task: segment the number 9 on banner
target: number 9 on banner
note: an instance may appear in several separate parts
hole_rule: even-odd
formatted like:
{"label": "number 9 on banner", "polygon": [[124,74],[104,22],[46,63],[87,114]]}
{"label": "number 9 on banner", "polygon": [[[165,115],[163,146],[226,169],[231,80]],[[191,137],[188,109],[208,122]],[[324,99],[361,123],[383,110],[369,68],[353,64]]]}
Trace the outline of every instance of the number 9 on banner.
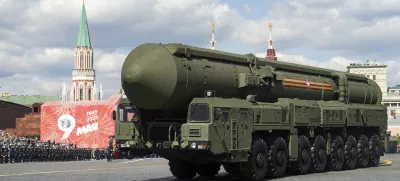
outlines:
{"label": "number 9 on banner", "polygon": [[76,123],[75,122],[75,118],[70,115],[63,115],[59,117],[58,122],[57,124],[59,129],[64,132],[64,134],[61,139],[62,140],[67,139],[70,135],[74,129]]}

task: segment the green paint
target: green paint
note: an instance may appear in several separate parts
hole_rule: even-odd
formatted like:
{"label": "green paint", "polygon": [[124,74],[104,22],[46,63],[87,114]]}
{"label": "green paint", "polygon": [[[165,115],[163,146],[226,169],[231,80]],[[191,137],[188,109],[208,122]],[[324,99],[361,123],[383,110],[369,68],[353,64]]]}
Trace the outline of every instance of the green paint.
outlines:
{"label": "green paint", "polygon": [[38,95],[28,96],[18,96],[10,95],[12,96],[4,97],[0,97],[0,100],[5,101],[6,101],[22,105],[30,107],[35,103],[44,103],[48,101],[56,101],[60,100],[56,97],[58,96],[42,96]]}
{"label": "green paint", "polygon": [[90,37],[88,25],[85,6],[84,3],[82,7],[81,20],[81,24],[80,24],[78,37],[77,46],[86,47],[91,47]]}
{"label": "green paint", "polygon": [[[375,157],[359,157],[338,165],[338,159],[345,146],[356,148],[358,144],[377,145],[383,150],[385,133],[387,128],[387,108],[382,105],[382,92],[377,83],[361,75],[279,61],[271,61],[259,58],[252,54],[243,55],[179,44],[153,44],[147,43],[137,47],[129,53],[124,62],[121,72],[122,87],[138,118],[136,121],[116,120],[116,139],[122,143],[129,142],[128,146],[120,147],[119,150],[137,154],[154,152],[169,160],[172,175],[179,179],[189,179],[194,177],[197,173],[201,176],[213,176],[219,171],[221,163],[228,173],[241,176],[243,180],[263,180],[267,173],[271,176],[278,178],[284,175],[289,165],[300,174],[308,173],[311,168],[317,172],[326,170],[339,171],[346,167],[353,169],[358,163],[361,167],[378,166],[381,153],[376,149],[369,150]],[[318,155],[323,162],[316,164],[311,162],[311,155]],[[351,158],[351,151],[345,153],[347,158]],[[358,149],[358,156],[366,150]]]}

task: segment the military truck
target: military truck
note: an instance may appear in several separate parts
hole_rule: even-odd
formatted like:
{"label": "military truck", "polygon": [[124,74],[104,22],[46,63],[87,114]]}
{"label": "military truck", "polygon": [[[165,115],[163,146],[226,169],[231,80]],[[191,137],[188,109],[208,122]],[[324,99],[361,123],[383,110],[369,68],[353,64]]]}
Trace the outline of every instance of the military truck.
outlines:
{"label": "military truck", "polygon": [[118,150],[119,154],[123,155],[126,159],[131,159],[135,158],[130,148],[133,146],[134,142],[132,141],[133,137],[133,132],[134,128],[133,119],[132,119],[134,112],[135,106],[130,104],[130,100],[125,97],[123,97],[118,105],[113,112],[113,119],[115,122],[115,131],[116,147]]}
{"label": "military truck", "polygon": [[177,179],[189,179],[196,176],[211,177],[217,175],[222,164],[227,172],[241,177],[246,180],[262,180],[267,176],[271,178],[281,177],[290,171],[300,174],[313,172],[334,171],[378,166],[380,158],[384,153],[383,148],[387,122],[386,108],[381,105],[382,93],[378,85],[373,81],[361,75],[279,61],[270,61],[256,57],[252,54],[238,54],[174,43],[166,44],[145,43],[132,50],[124,61],[121,73],[122,86],[129,101],[135,106],[131,126],[124,129],[124,134],[129,135],[131,145],[129,150],[136,155],[155,153],[169,160],[170,171]]}

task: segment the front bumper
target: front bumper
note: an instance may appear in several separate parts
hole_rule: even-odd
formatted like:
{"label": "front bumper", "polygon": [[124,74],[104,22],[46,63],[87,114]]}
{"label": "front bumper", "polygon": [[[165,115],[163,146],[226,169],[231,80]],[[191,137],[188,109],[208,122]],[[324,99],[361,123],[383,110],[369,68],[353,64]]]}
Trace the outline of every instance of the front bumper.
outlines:
{"label": "front bumper", "polygon": [[204,150],[208,150],[206,151],[210,150],[211,146],[211,142],[207,141],[183,141],[181,145],[181,149],[186,150],[199,151]]}

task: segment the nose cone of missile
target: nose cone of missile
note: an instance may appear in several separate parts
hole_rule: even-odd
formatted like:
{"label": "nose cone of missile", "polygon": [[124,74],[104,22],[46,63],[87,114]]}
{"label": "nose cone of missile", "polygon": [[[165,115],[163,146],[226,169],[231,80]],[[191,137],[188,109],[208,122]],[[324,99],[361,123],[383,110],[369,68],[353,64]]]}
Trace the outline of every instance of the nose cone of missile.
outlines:
{"label": "nose cone of missile", "polygon": [[142,108],[149,109],[161,109],[172,94],[175,88],[177,80],[177,68],[173,57],[169,51],[162,45],[156,44],[143,44],[132,50],[125,60],[121,73],[121,79],[123,88],[128,99],[134,104]]}

